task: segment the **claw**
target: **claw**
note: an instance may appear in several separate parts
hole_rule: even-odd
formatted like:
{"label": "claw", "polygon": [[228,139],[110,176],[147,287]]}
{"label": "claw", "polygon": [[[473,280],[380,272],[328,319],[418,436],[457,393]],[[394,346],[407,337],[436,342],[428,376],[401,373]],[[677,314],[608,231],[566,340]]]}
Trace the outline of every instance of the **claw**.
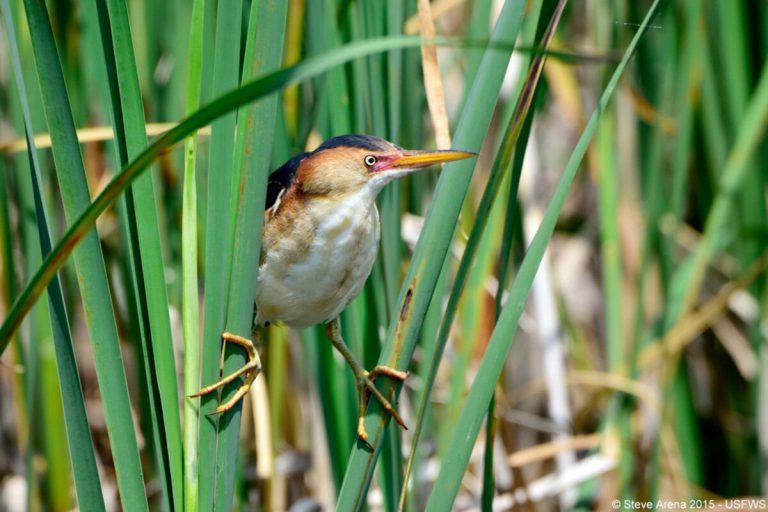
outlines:
{"label": "claw", "polygon": [[367,434],[362,426],[362,418],[368,405],[369,395],[373,395],[383,408],[403,429],[407,430],[407,426],[402,418],[387,398],[383,396],[374,383],[374,379],[380,375],[385,375],[403,382],[407,376],[407,373],[384,366],[378,366],[370,372],[366,372],[360,379],[359,386],[363,395],[361,397],[362,402],[361,407],[361,420],[358,427],[358,434],[360,434],[361,427],[367,441]]}
{"label": "claw", "polygon": [[210,393],[233,381],[242,375],[246,375],[243,382],[233,396],[223,403],[218,406],[215,411],[207,414],[210,416],[227,412],[247,393],[256,376],[261,368],[259,358],[252,340],[227,332],[222,333],[222,339],[225,343],[230,342],[242,346],[247,351],[248,359],[246,363],[239,369],[224,377],[217,382],[203,388],[190,397],[199,397]]}

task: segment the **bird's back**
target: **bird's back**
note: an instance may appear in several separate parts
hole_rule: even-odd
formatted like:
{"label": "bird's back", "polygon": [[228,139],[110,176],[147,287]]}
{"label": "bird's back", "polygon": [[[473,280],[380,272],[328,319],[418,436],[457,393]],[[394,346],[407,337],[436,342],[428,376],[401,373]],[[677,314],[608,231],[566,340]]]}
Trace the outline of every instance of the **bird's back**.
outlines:
{"label": "bird's back", "polygon": [[303,159],[307,157],[310,153],[302,153],[290,159],[284,164],[269,175],[267,189],[265,205],[265,211],[273,207],[279,197],[285,193],[291,186],[295,180],[299,165]]}

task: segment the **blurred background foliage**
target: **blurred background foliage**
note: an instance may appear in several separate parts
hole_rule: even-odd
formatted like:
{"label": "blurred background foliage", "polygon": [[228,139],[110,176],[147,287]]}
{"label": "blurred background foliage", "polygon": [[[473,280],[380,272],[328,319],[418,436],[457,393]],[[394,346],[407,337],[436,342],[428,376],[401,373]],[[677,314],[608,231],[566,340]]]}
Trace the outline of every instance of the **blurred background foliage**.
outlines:
{"label": "blurred background foliage", "polygon": [[[4,320],[52,246],[93,198],[159,134],[227,92],[282,67],[294,66],[301,83],[265,82],[210,115],[218,120],[160,157],[102,216],[48,289],[11,339],[0,366],[0,510],[17,510],[304,510],[362,508],[377,510],[613,510],[634,501],[671,500],[691,508],[725,508],[726,498],[768,495],[768,286],[767,146],[763,138],[768,121],[768,3],[761,0],[578,1],[530,0],[169,0],[3,0],[0,6],[0,300]],[[411,430],[377,426],[373,454],[355,442],[355,381],[318,328],[296,332],[271,325],[260,348],[263,369],[243,408],[224,418],[207,416],[217,401],[183,398],[219,374],[221,330],[248,331],[265,175],[293,155],[342,133],[374,133],[409,149],[448,145],[481,152],[477,163],[417,174],[388,186],[379,199],[383,227],[380,256],[365,291],[343,314],[344,338],[368,366],[392,356],[412,373],[400,393],[399,407]],[[445,36],[434,55],[409,34]],[[363,48],[361,41],[384,37],[390,48]],[[333,51],[346,45],[367,56],[351,59]],[[546,30],[564,4],[564,10],[550,41]],[[415,318],[402,318],[414,290]],[[227,369],[241,364],[235,349],[226,358]]]}

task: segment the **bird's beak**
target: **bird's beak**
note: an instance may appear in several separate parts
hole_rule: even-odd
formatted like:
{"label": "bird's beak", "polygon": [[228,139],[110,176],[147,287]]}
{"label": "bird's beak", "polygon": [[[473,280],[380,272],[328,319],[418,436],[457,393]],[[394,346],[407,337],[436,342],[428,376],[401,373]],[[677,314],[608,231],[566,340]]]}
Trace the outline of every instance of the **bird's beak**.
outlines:
{"label": "bird's beak", "polygon": [[391,162],[389,167],[393,169],[414,169],[426,167],[435,164],[439,164],[457,160],[465,159],[477,156],[477,153],[464,151],[450,150],[436,150],[432,151],[405,151],[402,155]]}

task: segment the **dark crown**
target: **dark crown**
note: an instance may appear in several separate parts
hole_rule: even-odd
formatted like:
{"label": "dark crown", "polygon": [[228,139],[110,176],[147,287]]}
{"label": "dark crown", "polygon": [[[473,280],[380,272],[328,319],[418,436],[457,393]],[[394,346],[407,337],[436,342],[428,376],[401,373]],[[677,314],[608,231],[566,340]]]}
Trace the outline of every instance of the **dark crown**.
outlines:
{"label": "dark crown", "polygon": [[361,134],[349,134],[334,137],[329,139],[319,146],[315,151],[319,151],[342,147],[360,148],[372,151],[386,151],[392,149],[392,144],[379,137]]}

